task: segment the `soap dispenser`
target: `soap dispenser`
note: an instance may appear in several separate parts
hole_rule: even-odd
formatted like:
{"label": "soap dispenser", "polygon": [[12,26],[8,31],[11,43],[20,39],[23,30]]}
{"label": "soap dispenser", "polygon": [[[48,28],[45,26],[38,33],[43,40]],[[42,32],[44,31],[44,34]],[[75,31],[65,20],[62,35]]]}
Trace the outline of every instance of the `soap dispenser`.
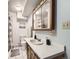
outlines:
{"label": "soap dispenser", "polygon": [[46,45],[51,45],[51,43],[50,39],[46,38]]}
{"label": "soap dispenser", "polygon": [[36,35],[35,34],[34,39],[37,39]]}

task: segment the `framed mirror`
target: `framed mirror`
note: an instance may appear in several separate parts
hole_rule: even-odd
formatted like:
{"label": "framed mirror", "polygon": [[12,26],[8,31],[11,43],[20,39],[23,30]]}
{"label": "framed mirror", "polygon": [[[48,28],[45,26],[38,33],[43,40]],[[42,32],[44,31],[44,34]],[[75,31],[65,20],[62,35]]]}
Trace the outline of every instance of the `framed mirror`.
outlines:
{"label": "framed mirror", "polygon": [[54,18],[55,14],[54,15],[55,8],[51,8],[55,6],[53,3],[56,1],[50,0],[43,0],[35,10],[34,10],[33,14],[32,18],[33,16],[33,20],[32,23],[33,21],[32,28],[34,30],[39,30],[37,31],[43,30],[45,31],[49,30],[53,30],[55,26],[55,22],[54,24],[55,16]]}

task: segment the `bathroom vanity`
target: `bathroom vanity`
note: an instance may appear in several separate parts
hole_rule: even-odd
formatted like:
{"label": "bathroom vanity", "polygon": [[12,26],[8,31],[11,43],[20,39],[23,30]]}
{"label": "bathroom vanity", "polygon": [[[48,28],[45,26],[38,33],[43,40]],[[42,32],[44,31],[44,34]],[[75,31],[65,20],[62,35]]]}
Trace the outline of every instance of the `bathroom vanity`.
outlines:
{"label": "bathroom vanity", "polygon": [[26,47],[27,53],[26,51],[27,55],[27,59],[64,59],[64,45],[59,44],[55,43],[54,43],[50,45],[46,45],[45,43],[41,44],[34,44],[29,40],[34,40],[36,39],[29,38],[24,40],[26,40],[27,49]]}

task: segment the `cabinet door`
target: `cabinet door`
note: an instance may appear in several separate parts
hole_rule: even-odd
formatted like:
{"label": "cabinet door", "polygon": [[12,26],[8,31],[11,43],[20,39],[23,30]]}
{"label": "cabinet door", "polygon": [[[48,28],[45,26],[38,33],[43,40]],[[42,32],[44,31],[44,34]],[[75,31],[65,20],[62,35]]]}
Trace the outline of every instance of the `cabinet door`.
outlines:
{"label": "cabinet door", "polygon": [[64,59],[64,55],[59,55],[61,56],[58,56],[52,59]]}
{"label": "cabinet door", "polygon": [[31,49],[31,54],[30,52],[31,56],[31,59],[34,59],[34,53]]}
{"label": "cabinet door", "polygon": [[30,52],[29,47],[27,47],[27,59],[30,59],[30,54],[29,56]]}

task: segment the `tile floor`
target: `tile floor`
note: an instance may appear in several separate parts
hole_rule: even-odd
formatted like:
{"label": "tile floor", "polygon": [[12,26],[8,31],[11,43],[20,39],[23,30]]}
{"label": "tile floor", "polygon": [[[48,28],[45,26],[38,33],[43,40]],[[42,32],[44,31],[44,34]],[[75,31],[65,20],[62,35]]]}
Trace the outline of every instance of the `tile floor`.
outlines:
{"label": "tile floor", "polygon": [[19,48],[20,55],[18,55],[13,57],[9,56],[8,59],[27,59],[26,50],[21,48]]}

